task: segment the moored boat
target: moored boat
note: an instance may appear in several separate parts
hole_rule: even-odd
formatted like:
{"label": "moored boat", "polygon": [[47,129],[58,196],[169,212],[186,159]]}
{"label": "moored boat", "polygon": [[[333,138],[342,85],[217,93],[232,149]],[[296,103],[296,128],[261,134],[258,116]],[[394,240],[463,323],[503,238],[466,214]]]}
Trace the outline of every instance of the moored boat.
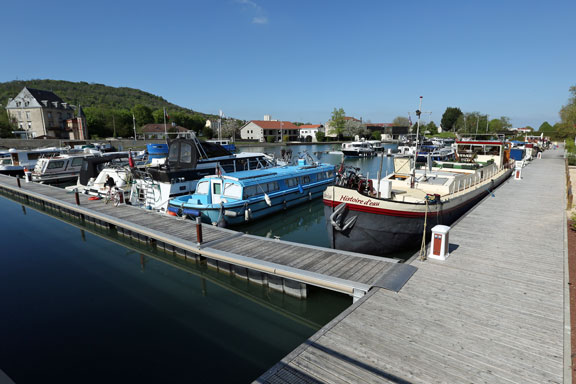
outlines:
{"label": "moored boat", "polygon": [[180,138],[169,142],[168,156],[163,164],[133,170],[133,177],[128,201],[133,205],[156,211],[166,211],[169,200],[175,197],[191,194],[195,191],[198,180],[205,176],[215,174],[217,169],[221,169],[224,173],[267,168],[274,166],[269,156],[262,153],[245,153],[234,154],[225,149],[219,144],[200,141],[194,135],[190,138]]}
{"label": "moored boat", "polygon": [[334,166],[330,164],[307,163],[304,159],[298,159],[298,164],[274,168],[208,176],[199,181],[195,194],[175,198],[170,201],[168,209],[170,214],[191,217],[201,217],[203,221],[224,226],[239,224],[278,212],[321,196],[326,187],[332,184],[335,178]]}
{"label": "moored boat", "polygon": [[368,157],[375,156],[376,152],[370,143],[363,141],[356,141],[354,142],[346,143],[342,143],[341,150],[344,156],[349,157]]}
{"label": "moored boat", "polygon": [[333,248],[376,255],[385,255],[405,249],[418,247],[421,243],[423,234],[429,235],[431,228],[437,224],[450,225],[510,176],[512,168],[507,144],[501,141],[467,141],[458,143],[457,153],[460,162],[436,162],[432,165],[418,169],[413,166],[413,159],[399,157],[395,158],[395,169],[393,173],[379,180],[369,180],[359,175],[353,170],[344,171],[339,174],[335,185],[327,188],[323,196],[327,226]]}

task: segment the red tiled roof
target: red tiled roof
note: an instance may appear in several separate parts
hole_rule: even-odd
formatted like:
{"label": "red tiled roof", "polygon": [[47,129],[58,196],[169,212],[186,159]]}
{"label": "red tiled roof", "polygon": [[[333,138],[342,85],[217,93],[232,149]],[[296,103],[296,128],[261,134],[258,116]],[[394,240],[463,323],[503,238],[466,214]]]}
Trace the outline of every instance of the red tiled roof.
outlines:
{"label": "red tiled roof", "polygon": [[298,129],[298,127],[292,123],[291,122],[283,121],[268,121],[252,120],[250,122],[255,124],[264,129],[282,129],[286,130],[287,129]]}
{"label": "red tiled roof", "polygon": [[323,126],[321,125],[301,125],[300,124],[299,129],[311,129],[320,128]]}
{"label": "red tiled roof", "polygon": [[[165,131],[165,125],[163,124],[147,124],[142,127],[142,132],[145,133],[164,133]],[[186,128],[181,126],[172,127],[172,125],[168,124],[166,126],[166,130],[170,131],[174,128],[179,132],[186,132],[190,131]]]}
{"label": "red tiled roof", "polygon": [[359,122],[361,122],[361,120],[359,120],[353,117],[348,117],[346,116],[342,118],[345,120],[351,120]]}

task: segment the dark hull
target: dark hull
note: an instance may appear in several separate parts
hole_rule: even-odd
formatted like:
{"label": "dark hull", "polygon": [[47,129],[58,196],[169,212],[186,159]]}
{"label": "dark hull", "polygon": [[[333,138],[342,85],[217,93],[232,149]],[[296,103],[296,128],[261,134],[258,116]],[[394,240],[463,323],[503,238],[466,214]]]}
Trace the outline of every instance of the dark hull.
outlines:
{"label": "dark hull", "polygon": [[4,170],[0,171],[0,174],[9,176],[24,177],[24,173],[23,169],[14,169],[10,170]]}
{"label": "dark hull", "polygon": [[[392,215],[355,210],[351,207],[347,207],[343,214],[342,222],[346,222],[349,218],[356,217],[356,221],[352,227],[343,231],[334,230],[329,218],[335,210],[330,201],[325,200],[324,207],[328,233],[331,240],[332,248],[354,252],[382,256],[412,249],[416,250],[421,246],[425,220],[424,215],[416,216],[410,216]],[[429,211],[426,221],[426,235],[428,241],[431,229],[436,225],[451,225],[480,201],[490,192],[485,190],[458,206],[448,210],[443,210],[441,205],[429,205]],[[507,179],[503,178],[500,183]]]}

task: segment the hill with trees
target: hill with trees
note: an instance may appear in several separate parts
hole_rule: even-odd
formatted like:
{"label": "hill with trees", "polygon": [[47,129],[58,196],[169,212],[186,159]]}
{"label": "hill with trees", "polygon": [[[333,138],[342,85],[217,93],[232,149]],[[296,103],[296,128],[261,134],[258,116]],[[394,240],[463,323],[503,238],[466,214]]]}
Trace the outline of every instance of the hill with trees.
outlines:
{"label": "hill with trees", "polygon": [[[113,87],[95,83],[79,82],[72,82],[60,80],[47,80],[22,80],[0,83],[0,105],[6,106],[9,98],[13,98],[25,87],[51,91],[69,104],[82,107],[86,116],[90,135],[94,138],[110,137],[115,135],[119,137],[128,137],[133,135],[133,119],[135,117],[137,128],[149,123],[164,123],[164,107],[170,118],[169,122],[198,132],[202,131],[207,119],[217,118],[216,116],[202,113],[170,103],[163,98],[140,90],[126,87]],[[5,126],[3,131],[10,130]]]}

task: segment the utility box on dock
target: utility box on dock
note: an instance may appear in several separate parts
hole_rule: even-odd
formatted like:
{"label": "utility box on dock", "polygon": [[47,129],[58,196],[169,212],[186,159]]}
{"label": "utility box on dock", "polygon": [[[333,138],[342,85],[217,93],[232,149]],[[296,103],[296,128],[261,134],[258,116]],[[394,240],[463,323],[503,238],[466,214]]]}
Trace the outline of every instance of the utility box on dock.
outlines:
{"label": "utility box on dock", "polygon": [[432,236],[428,258],[440,260],[445,260],[449,255],[449,232],[451,228],[449,226],[441,225],[437,225],[432,228]]}
{"label": "utility box on dock", "polygon": [[516,165],[514,171],[514,179],[517,180],[521,180],[522,178],[522,167],[521,162],[516,162]]}

